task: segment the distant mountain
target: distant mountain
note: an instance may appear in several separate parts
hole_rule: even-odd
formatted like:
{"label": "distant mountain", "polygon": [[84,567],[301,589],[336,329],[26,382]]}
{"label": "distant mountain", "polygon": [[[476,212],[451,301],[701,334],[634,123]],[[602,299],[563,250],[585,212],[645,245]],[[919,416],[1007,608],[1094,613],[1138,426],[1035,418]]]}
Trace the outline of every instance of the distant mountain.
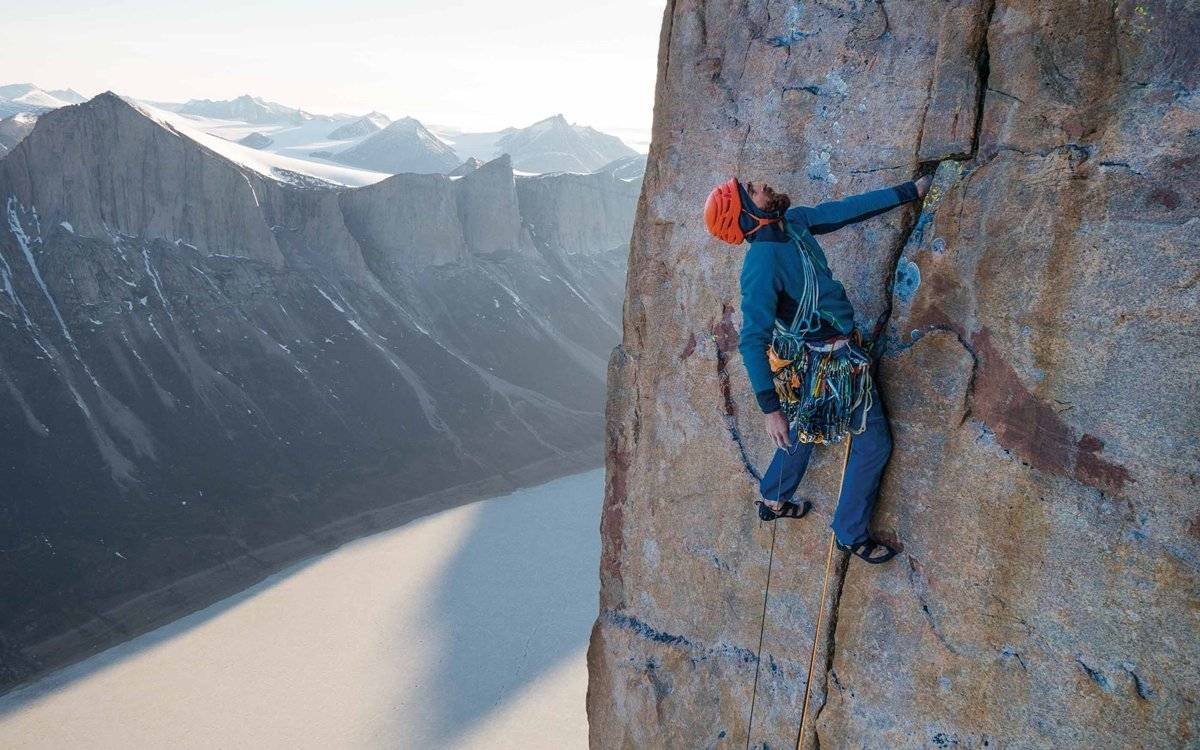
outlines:
{"label": "distant mountain", "polygon": [[406,117],[392,123],[348,150],[337,153],[333,158],[337,161],[348,165],[388,173],[414,172],[419,173],[446,173],[459,165],[461,160],[453,149],[428,130],[414,118]]}
{"label": "distant mountain", "polygon": [[0,120],[0,156],[17,145],[33,129],[38,116],[27,113],[20,113]]}
{"label": "distant mountain", "polygon": [[88,98],[70,88],[62,89],[51,90],[47,92],[56,98],[69,104],[81,103]]}
{"label": "distant mountain", "polygon": [[535,172],[568,171],[590,172],[617,158],[635,155],[635,151],[613,136],[604,134],[589,127],[569,125],[561,113],[505,135],[497,141],[497,148],[512,155],[515,168]]}
{"label": "distant mountain", "polygon": [[238,143],[254,149],[262,149],[268,147],[273,143],[273,139],[260,132],[255,131],[239,139]]}
{"label": "distant mountain", "polygon": [[647,154],[637,154],[617,159],[599,168],[594,172],[608,174],[618,178],[630,180],[641,178],[644,174],[647,163]]}
{"label": "distant mountain", "polygon": [[315,115],[302,110],[288,107],[249,95],[243,95],[232,100],[220,100],[192,99],[175,109],[178,113],[218,119],[234,120],[252,124],[289,124],[298,125],[315,120],[335,122],[335,118],[327,115]]}
{"label": "distant mountain", "polygon": [[[0,161],[0,464],[0,601],[21,603],[0,609],[0,691],[233,593],[294,561],[467,497],[500,493],[522,483],[600,464],[607,361],[620,333],[625,267],[638,187],[605,174],[515,177],[508,157],[495,159],[454,180],[442,174],[398,174],[362,188],[343,188],[315,179],[286,181],[229,159],[143,108],[107,93],[39,116],[34,130]],[[223,140],[231,155],[246,150]]]}
{"label": "distant mountain", "polygon": [[[508,152],[516,171],[530,173],[565,172],[585,173],[608,168],[611,162],[638,154],[616,137],[586,126],[570,125],[561,113],[522,128],[511,127],[492,132],[471,132],[451,127],[428,127],[410,117],[394,122],[377,110],[361,117],[343,114],[319,115],[247,94],[231,100],[192,99],[185,103],[147,102],[157,108],[190,116],[231,122],[227,123],[199,123],[201,128],[230,140],[251,139],[246,145],[299,158],[316,158],[388,173],[404,172],[447,173],[472,157],[484,163]],[[0,85],[0,118],[23,112],[41,113],[83,100],[82,96],[70,89],[46,91],[29,84]],[[269,126],[262,135],[271,141],[260,146],[262,139],[235,125]],[[340,151],[331,141],[359,141]],[[628,180],[637,166],[628,166],[623,173]]]}
{"label": "distant mountain", "polygon": [[460,165],[449,173],[449,176],[461,176],[469,174],[478,169],[484,162],[479,159],[471,156]]}
{"label": "distant mountain", "polygon": [[377,112],[372,112],[359,119],[336,128],[328,134],[328,138],[334,140],[348,140],[362,137],[386,128],[392,122],[387,116]]}
{"label": "distant mountain", "polygon": [[492,132],[466,132],[450,128],[438,129],[440,133],[462,157],[471,156],[487,160],[506,152],[511,155],[515,169],[535,173],[566,171],[585,173],[594,171],[616,159],[638,154],[635,150],[627,146],[617,137],[602,133],[590,127],[569,124],[561,113],[524,128],[512,127]]}
{"label": "distant mountain", "polygon": [[0,86],[0,117],[8,117],[18,113],[40,113],[82,101],[84,97],[70,89],[47,91],[27,82],[20,84],[11,84]]}

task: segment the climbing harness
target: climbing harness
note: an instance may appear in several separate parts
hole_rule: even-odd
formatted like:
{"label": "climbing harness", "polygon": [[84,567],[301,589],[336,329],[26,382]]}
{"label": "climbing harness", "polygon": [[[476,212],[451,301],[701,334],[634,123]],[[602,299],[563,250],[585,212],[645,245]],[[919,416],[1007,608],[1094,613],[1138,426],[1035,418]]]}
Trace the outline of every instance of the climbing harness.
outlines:
{"label": "climbing harness", "polygon": [[[864,341],[861,331],[856,327],[848,334],[817,340],[806,337],[821,328],[822,320],[830,320],[818,310],[817,267],[828,270],[821,258],[812,253],[793,228],[787,224],[787,232],[794,242],[802,260],[804,290],[791,323],[786,326],[776,318],[767,354],[776,392],[788,423],[797,426],[797,440],[806,443],[839,443],[848,433],[860,434],[866,429],[867,415],[872,405],[871,386],[871,341]],[[851,415],[861,403],[863,407],[858,425],[851,425]]]}
{"label": "climbing harness", "polygon": [[[865,431],[868,411],[872,406],[870,360],[870,343],[864,343],[857,327],[849,336],[835,336],[820,343],[800,339],[788,331],[777,327],[767,353],[773,375],[776,392],[788,423],[797,427],[797,440],[806,443],[839,443],[848,434],[860,434]],[[858,424],[851,424],[851,416],[860,403],[863,407]]]}

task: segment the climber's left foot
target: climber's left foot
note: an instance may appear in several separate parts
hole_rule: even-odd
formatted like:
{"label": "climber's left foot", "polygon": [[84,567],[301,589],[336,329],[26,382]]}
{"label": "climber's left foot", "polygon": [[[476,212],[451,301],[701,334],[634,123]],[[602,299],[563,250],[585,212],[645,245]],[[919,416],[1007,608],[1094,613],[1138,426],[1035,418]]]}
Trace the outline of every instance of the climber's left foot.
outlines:
{"label": "climber's left foot", "polygon": [[782,517],[791,518],[801,518],[808,513],[812,506],[810,501],[804,500],[802,504],[798,504],[788,501],[781,501],[774,507],[764,500],[756,500],[760,520],[769,521]]}

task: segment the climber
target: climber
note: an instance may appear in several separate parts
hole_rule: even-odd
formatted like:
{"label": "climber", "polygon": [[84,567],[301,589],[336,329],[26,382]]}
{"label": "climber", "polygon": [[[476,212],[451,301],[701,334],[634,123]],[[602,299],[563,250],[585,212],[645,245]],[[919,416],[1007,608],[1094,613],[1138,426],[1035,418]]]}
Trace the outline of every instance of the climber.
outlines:
{"label": "climber", "polygon": [[798,505],[791,500],[805,472],[814,443],[837,443],[852,434],[832,526],[837,547],[870,563],[887,562],[897,550],[870,535],[868,526],[892,443],[887,419],[871,369],[870,346],[855,322],[854,311],[842,284],[833,278],[823,250],[814,237],[879,214],[924,195],[933,177],[926,175],[918,179],[811,206],[791,206],[791,198],[762,182],[742,182],[733,177],[712,190],[705,204],[705,217],[710,233],[733,246],[749,241],[740,276],[743,322],[738,346],[768,432],[778,449],[759,484],[758,515],[764,520],[804,517],[812,503]]}

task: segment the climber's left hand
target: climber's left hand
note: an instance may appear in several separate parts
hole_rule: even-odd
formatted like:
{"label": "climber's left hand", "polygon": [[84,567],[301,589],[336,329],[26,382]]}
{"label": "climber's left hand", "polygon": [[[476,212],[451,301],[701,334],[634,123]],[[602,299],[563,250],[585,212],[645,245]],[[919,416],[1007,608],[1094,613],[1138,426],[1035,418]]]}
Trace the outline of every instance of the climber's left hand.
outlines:
{"label": "climber's left hand", "polygon": [[916,186],[919,198],[923,198],[925,195],[933,179],[933,176],[927,174],[914,181]]}

